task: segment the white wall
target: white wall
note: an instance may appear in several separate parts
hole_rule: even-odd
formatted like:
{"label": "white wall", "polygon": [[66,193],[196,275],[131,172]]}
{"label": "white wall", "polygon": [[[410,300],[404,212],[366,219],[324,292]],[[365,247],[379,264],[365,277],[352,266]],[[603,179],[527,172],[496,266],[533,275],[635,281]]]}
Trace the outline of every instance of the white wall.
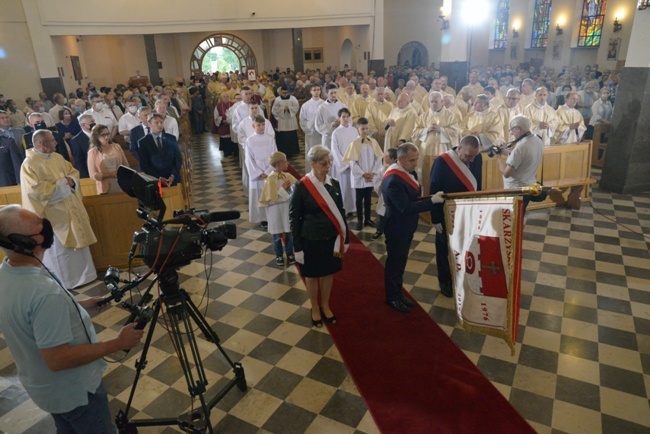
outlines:
{"label": "white wall", "polygon": [[40,79],[26,18],[20,0],[1,0],[0,5],[0,49],[2,53],[0,57],[0,93],[4,94],[6,99],[13,99],[17,101],[19,108],[24,107],[24,99],[29,96],[36,97],[41,88]]}

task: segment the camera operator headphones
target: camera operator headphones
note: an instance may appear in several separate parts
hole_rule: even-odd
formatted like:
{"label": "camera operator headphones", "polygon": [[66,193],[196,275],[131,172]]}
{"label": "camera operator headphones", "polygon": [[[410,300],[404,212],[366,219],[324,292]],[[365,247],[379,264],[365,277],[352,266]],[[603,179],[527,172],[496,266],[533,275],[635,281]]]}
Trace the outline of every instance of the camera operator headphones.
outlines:
{"label": "camera operator headphones", "polygon": [[15,252],[31,256],[33,251],[38,244],[34,238],[25,235],[13,233],[6,236],[0,233],[0,247],[6,248]]}

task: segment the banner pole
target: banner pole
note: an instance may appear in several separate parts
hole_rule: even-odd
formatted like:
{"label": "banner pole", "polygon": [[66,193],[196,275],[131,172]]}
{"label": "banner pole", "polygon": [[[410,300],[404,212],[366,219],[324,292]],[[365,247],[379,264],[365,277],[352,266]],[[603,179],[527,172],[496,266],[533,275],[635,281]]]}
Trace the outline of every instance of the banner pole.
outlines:
{"label": "banner pole", "polygon": [[[444,194],[441,196],[445,199],[474,198],[492,196],[505,196],[524,195],[539,196],[543,191],[544,193],[555,189],[552,187],[546,187],[536,183],[531,185],[528,187],[524,187],[512,189],[501,189],[480,191],[476,191],[453,193]],[[434,195],[419,197],[417,201],[429,199]]]}

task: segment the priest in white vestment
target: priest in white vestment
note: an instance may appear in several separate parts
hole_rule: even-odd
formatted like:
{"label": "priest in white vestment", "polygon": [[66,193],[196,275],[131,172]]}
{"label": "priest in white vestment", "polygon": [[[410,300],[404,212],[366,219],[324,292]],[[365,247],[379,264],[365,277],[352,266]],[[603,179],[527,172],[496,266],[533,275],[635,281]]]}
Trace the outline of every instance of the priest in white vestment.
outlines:
{"label": "priest in white vestment", "polygon": [[499,145],[504,141],[503,136],[503,127],[500,119],[496,112],[489,109],[489,101],[486,95],[482,94],[477,97],[473,107],[475,109],[466,117],[462,132],[462,136],[471,135],[476,135],[479,139],[481,148],[484,152],[493,145]]}
{"label": "priest in white vestment", "polygon": [[374,100],[367,105],[365,115],[364,117],[368,120],[369,136],[373,138],[382,146],[384,142],[387,120],[393,108],[393,104],[385,99],[386,94],[384,87],[376,87],[374,94]]}
{"label": "priest in white vestment", "polygon": [[385,153],[389,148],[398,148],[401,143],[400,140],[410,141],[414,130],[417,119],[417,114],[410,103],[410,97],[403,91],[397,98],[397,107],[394,107],[387,119],[387,128],[384,144],[384,149]]}
{"label": "priest in white vestment", "polygon": [[504,104],[498,107],[496,111],[500,118],[503,129],[503,141],[509,142],[515,139],[511,134],[510,129],[510,120],[516,116],[522,113],[522,108],[518,104],[520,97],[520,91],[514,87],[507,90]]}
{"label": "priest in white vestment", "polygon": [[549,146],[556,131],[559,124],[559,120],[555,111],[552,107],[547,104],[548,90],[544,87],[539,87],[535,93],[535,101],[527,106],[522,112],[531,122],[531,132],[541,138],[545,146]]}
{"label": "priest in white vestment", "polygon": [[566,99],[566,103],[558,108],[556,112],[559,120],[559,124],[554,136],[554,142],[558,144],[566,144],[579,143],[585,132],[586,128],[583,117],[579,110],[576,108],[579,98],[578,94],[575,92],[571,92]]}
{"label": "priest in white vestment", "polygon": [[33,135],[33,149],[26,150],[26,158],[21,167],[21,197],[23,207],[51,221],[55,235],[52,247],[46,250],[43,262],[56,276],[66,289],[72,289],[86,284],[96,279],[97,275],[89,247],[97,241],[92,229],[89,218],[83,203],[78,171],[60,155],[55,152],[57,142],[49,130],[37,130]]}
{"label": "priest in white vestment", "polygon": [[[458,145],[460,139],[461,121],[454,113],[444,107],[442,94],[437,91],[432,91],[429,95],[429,109],[418,118],[413,136],[413,142],[419,147],[421,159],[418,162],[418,171],[419,179],[429,179],[430,174],[433,162],[438,156]],[[428,183],[423,183],[424,190],[423,195],[428,195]]]}

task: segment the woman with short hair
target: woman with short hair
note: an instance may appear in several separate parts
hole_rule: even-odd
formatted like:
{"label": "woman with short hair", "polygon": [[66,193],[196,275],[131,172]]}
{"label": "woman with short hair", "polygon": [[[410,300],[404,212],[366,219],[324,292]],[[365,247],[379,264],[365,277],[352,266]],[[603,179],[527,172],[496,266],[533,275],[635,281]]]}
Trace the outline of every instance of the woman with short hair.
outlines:
{"label": "woman with short hair", "polygon": [[324,321],[330,324],[336,324],[336,319],[331,310],[329,303],[334,274],[342,269],[342,257],[348,247],[348,230],[339,182],[328,175],[332,162],[330,151],[322,145],[316,145],[309,150],[308,159],[311,171],[298,182],[291,198],[289,215],[291,229],[294,241],[294,253],[296,261],[301,264],[300,269],[301,274],[305,279],[305,283],[311,304],[311,318],[313,327],[322,327]]}

